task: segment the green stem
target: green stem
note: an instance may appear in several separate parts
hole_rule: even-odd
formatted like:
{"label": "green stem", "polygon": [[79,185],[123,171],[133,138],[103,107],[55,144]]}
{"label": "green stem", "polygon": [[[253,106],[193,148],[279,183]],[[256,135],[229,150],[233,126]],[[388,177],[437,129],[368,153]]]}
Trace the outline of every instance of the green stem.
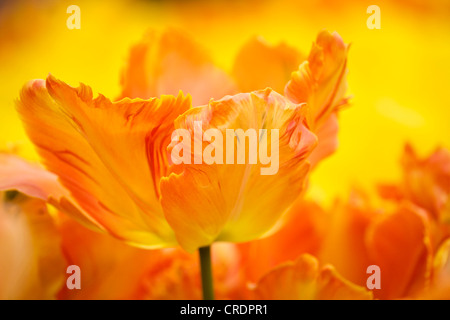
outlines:
{"label": "green stem", "polygon": [[208,247],[203,247],[199,248],[199,252],[201,271],[202,286],[203,294],[203,300],[214,300],[213,278],[212,277],[211,257],[211,253],[210,246],[206,246]]}

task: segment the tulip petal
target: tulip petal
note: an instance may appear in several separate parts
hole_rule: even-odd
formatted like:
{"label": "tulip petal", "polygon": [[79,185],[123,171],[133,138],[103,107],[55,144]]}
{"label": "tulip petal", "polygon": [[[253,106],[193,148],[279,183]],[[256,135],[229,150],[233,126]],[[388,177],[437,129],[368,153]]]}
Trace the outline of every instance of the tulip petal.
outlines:
{"label": "tulip petal", "polygon": [[347,104],[347,99],[345,95],[347,88],[346,76],[347,70],[346,68],[348,47],[337,33],[330,33],[326,31],[322,31],[318,36],[315,43],[314,43],[307,61],[303,62],[297,71],[293,73],[291,79],[285,87],[285,96],[296,103],[302,103],[306,102],[311,110],[311,115],[308,120],[312,130],[318,137],[318,145],[311,155],[311,163],[313,167],[322,159],[334,152],[337,147],[337,135],[338,129],[336,116],[337,112],[343,105]]}
{"label": "tulip petal", "polygon": [[260,37],[255,37],[246,43],[237,55],[233,68],[232,74],[241,92],[249,92],[262,89],[269,87],[273,89],[277,92],[282,92],[291,75],[292,71],[297,69],[300,63],[303,59],[302,55],[295,49],[283,43],[276,46],[272,46],[267,43]]}
{"label": "tulip petal", "polygon": [[296,103],[302,103],[306,102],[310,106],[313,117],[312,121],[316,126],[322,121],[326,120],[330,114],[336,111],[338,107],[345,103],[344,95],[347,88],[347,84],[345,79],[348,47],[336,32],[332,33],[323,30],[318,36],[311,50],[308,60],[301,64],[298,70],[292,74],[292,78],[286,86],[285,91],[285,95],[291,100]]}
{"label": "tulip petal", "polygon": [[27,162],[23,159],[13,154],[0,153],[0,190],[4,191],[11,190],[17,190],[31,197],[38,198],[45,201],[52,195],[57,198],[68,195],[68,193],[58,181],[57,176],[41,167]]}
{"label": "tulip petal", "polygon": [[444,222],[450,217],[450,152],[444,148],[437,148],[430,156],[423,158],[419,157],[411,145],[406,144],[402,160],[404,176],[404,192],[407,198],[428,211],[437,221]]}
{"label": "tulip petal", "polygon": [[359,286],[349,281],[343,277],[337,272],[333,266],[327,265],[322,270],[318,278],[319,288],[317,296],[317,300],[369,300],[373,299],[372,292],[361,286]]}
{"label": "tulip petal", "polygon": [[63,185],[69,190],[76,201],[95,221],[116,237],[134,244],[149,247],[157,247],[174,244],[174,237],[162,213],[159,203],[159,191],[157,182],[160,176],[169,170],[166,151],[173,125],[172,120],[190,106],[189,98],[164,96],[160,99],[142,100],[132,100],[126,99],[113,103],[102,95],[94,99],[91,88],[82,84],[77,88],[73,88],[49,75],[46,81],[40,80],[32,81],[24,87],[17,107],[29,136],[35,145],[47,168],[58,176]]}
{"label": "tulip petal", "polygon": [[319,141],[317,147],[313,151],[309,157],[309,161],[311,162],[311,166],[314,167],[322,160],[334,153],[338,147],[338,134],[339,126],[338,122],[337,113],[334,113],[329,116],[327,120],[317,127],[315,133]]}
{"label": "tulip petal", "polygon": [[265,238],[237,245],[242,255],[243,263],[243,267],[250,281],[257,281],[264,274],[277,265],[285,261],[294,260],[302,254],[306,253],[314,255],[318,254],[328,230],[328,214],[317,203],[310,201],[302,200],[296,202],[283,217],[282,226],[273,234]]}
{"label": "tulip petal", "polygon": [[411,204],[404,203],[396,212],[380,216],[379,219],[372,224],[367,232],[366,239],[367,248],[371,261],[380,267],[381,275],[381,289],[376,291],[376,296],[385,299],[389,299],[409,296],[414,295],[417,290],[422,290],[429,280],[431,269],[431,244],[428,223],[426,215],[423,211]]}
{"label": "tulip petal", "polygon": [[35,164],[30,163],[19,157],[12,154],[0,153],[0,191],[16,190],[28,196],[40,199],[49,203],[55,207],[69,214],[85,226],[91,229],[99,231],[103,230],[102,226],[88,215],[75,203],[70,194],[60,183],[56,175]]}
{"label": "tulip petal", "polygon": [[[245,155],[250,155],[248,139],[241,141],[232,137],[236,143],[230,148],[226,147],[226,129],[241,129],[245,131],[249,129],[267,129],[270,136],[271,129],[279,130],[279,152],[273,151],[273,156],[279,158],[279,168],[277,173],[272,175],[261,175],[261,168],[265,167],[259,162],[251,165],[248,158],[244,164],[227,164],[225,155],[223,164],[181,164],[182,172],[178,174],[173,173],[161,181],[162,203],[166,218],[173,229],[179,242],[186,250],[191,251],[210,244],[214,241],[227,241],[238,242],[247,241],[260,237],[270,229],[303,189],[305,177],[309,168],[306,158],[316,144],[316,136],[308,130],[304,122],[306,109],[299,105],[295,105],[271,90],[267,90],[228,97],[218,101],[213,101],[207,106],[191,109],[176,120],[176,128],[188,130],[194,138],[197,123],[201,121],[202,127],[198,129],[204,132],[209,128],[214,128],[222,132],[224,154],[234,149],[234,156],[238,146],[245,143]],[[196,139],[192,139],[193,160],[203,155],[194,152]],[[208,143],[201,145],[202,151]]]}
{"label": "tulip petal", "polygon": [[419,298],[422,299],[445,300],[450,300],[450,238],[449,238],[443,242],[438,249],[434,257],[433,265],[432,280],[429,289],[424,292]]}
{"label": "tulip petal", "polygon": [[373,221],[380,213],[370,206],[368,196],[359,191],[352,193],[347,204],[343,201],[338,201],[332,206],[329,225],[323,245],[321,249],[319,257],[322,262],[331,264],[346,278],[359,285],[365,284],[368,276],[366,272],[367,268],[371,263],[369,259],[366,246],[364,242],[367,230]]}
{"label": "tulip petal", "polygon": [[299,257],[296,262],[287,262],[273,269],[260,279],[255,288],[255,293],[256,299],[290,300],[310,300],[315,298],[317,294],[317,285],[316,281],[319,271],[318,261],[311,255],[306,254]]}
{"label": "tulip petal", "polygon": [[122,75],[122,97],[139,98],[146,99],[164,94],[175,95],[181,90],[192,97],[194,106],[207,103],[212,98],[219,99],[226,95],[235,93],[235,85],[225,72],[215,66],[211,58],[206,54],[206,50],[196,43],[188,36],[180,31],[169,29],[161,34],[154,32],[147,33],[140,43],[132,48],[128,64]]}

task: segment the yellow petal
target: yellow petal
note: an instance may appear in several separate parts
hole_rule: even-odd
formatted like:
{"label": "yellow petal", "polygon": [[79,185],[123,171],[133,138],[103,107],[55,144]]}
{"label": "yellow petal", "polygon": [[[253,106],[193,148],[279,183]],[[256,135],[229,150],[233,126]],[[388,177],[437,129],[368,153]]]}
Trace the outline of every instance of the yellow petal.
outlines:
{"label": "yellow petal", "polygon": [[[161,180],[162,203],[166,218],[173,229],[179,242],[186,250],[191,251],[199,247],[208,245],[215,241],[230,241],[235,242],[248,241],[260,237],[274,225],[282,213],[288,208],[303,189],[306,174],[309,167],[306,158],[316,144],[316,137],[308,129],[304,123],[306,109],[299,105],[294,105],[277,93],[269,89],[262,91],[238,95],[211,102],[207,106],[191,109],[176,120],[176,128],[189,130],[192,138],[192,160],[202,156],[195,151],[195,133],[197,121],[201,121],[203,132],[211,128],[217,129],[223,134],[224,154],[234,149],[234,156],[238,155],[236,149],[245,142],[245,155],[250,155],[248,139],[236,140],[233,147],[226,149],[226,129],[256,129],[266,129],[269,136],[272,128],[279,130],[279,152],[274,151],[272,156],[279,158],[279,171],[272,175],[261,175],[261,168],[266,167],[259,161],[253,165],[247,158],[244,164],[227,164],[225,154],[223,164],[181,164],[182,172],[178,174],[173,173],[167,178]],[[205,149],[208,143],[202,143],[201,152]]]}

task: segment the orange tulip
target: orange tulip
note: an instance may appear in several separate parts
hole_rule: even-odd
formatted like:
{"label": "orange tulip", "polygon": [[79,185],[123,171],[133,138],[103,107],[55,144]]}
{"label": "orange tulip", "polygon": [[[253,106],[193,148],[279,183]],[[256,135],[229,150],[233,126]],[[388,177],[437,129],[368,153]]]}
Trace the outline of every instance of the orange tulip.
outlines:
{"label": "orange tulip", "polygon": [[400,184],[382,184],[379,188],[380,196],[393,202],[381,202],[386,208],[373,207],[366,198],[357,197],[346,206],[339,205],[333,210],[337,212],[331,231],[319,257],[324,261],[332,263],[346,277],[358,284],[363,284],[366,278],[365,267],[372,264],[380,265],[382,285],[380,290],[375,290],[375,296],[383,299],[425,297],[448,297],[448,274],[447,261],[449,232],[450,227],[446,218],[450,190],[448,184],[450,159],[447,149],[439,148],[428,157],[422,158],[418,157],[410,145],[406,145],[402,161],[404,177]]}
{"label": "orange tulip", "polygon": [[[310,73],[302,80],[303,73],[294,77],[287,87],[291,101],[269,89],[226,97],[199,108],[192,108],[190,97],[166,95],[148,100],[125,98],[115,103],[101,95],[95,99],[90,87],[83,85],[73,88],[51,76],[46,79],[29,82],[22,91],[17,107],[29,136],[49,170],[57,175],[61,184],[71,193],[52,197],[54,205],[92,227],[105,231],[130,244],[148,248],[175,246],[178,242],[184,249],[191,251],[216,241],[246,241],[260,237],[270,230],[302,190],[308,169],[308,157],[316,143],[316,135],[309,130],[337,109],[343,102],[346,47],[338,35],[321,32],[308,60],[300,67],[311,65]],[[123,95],[138,96],[176,94],[181,88],[193,95],[193,101],[204,102],[234,90],[231,82],[190,39],[174,31],[169,31],[159,36],[151,33],[146,42],[133,48],[129,65],[123,73]],[[227,129],[280,129],[280,152],[271,151],[279,160],[279,171],[276,177],[261,176],[258,171],[262,165],[175,165],[167,148],[174,130],[183,128],[193,131],[194,119],[203,121],[203,130],[220,127],[222,134]],[[308,82],[308,87],[294,86],[299,81]],[[300,105],[304,102],[310,103],[311,107]],[[146,65],[141,71],[136,65]],[[270,144],[263,148],[272,149]]]}
{"label": "orange tulip", "polygon": [[403,199],[410,201],[425,209],[429,213],[431,218],[439,223],[448,223],[450,218],[450,152],[444,148],[437,148],[430,156],[422,158],[418,156],[411,145],[406,144],[402,158],[403,182],[400,186],[395,185],[383,184],[379,187],[380,192],[385,198],[399,201]]}
{"label": "orange tulip", "polygon": [[[393,200],[373,199],[361,191],[353,192],[348,202],[337,201],[330,210],[326,210],[318,205],[309,201],[300,201],[290,210],[285,223],[275,234],[266,238],[239,245],[244,261],[242,265],[249,281],[254,282],[276,265],[286,260],[295,261],[300,254],[308,253],[316,256],[321,266],[329,263],[346,279],[359,286],[365,287],[368,277],[367,268],[372,265],[380,266],[381,289],[372,289],[374,297],[381,299],[430,298],[447,299],[449,295],[450,274],[448,266],[449,248],[449,226],[447,220],[442,218],[445,214],[445,200],[449,196],[445,186],[448,163],[447,150],[441,148],[428,157],[419,158],[408,145],[402,160],[405,176],[403,182],[396,184],[385,184],[379,189],[383,198]],[[426,192],[410,192],[414,189],[427,185]],[[280,293],[295,296],[290,290],[295,290],[293,286]],[[441,212],[440,218],[436,218],[436,212]],[[271,290],[276,288],[274,279]]]}

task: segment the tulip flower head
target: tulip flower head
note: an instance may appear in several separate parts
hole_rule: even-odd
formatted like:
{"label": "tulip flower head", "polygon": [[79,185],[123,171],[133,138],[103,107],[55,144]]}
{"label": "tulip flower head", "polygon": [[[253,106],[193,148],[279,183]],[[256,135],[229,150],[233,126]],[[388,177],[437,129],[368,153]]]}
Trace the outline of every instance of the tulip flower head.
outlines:
{"label": "tulip flower head", "polygon": [[[216,80],[227,78],[226,83],[233,83],[232,77],[215,67],[209,57],[196,48],[191,39],[172,29],[158,37],[153,34],[132,50],[130,62],[123,75],[124,95],[141,96],[112,101],[100,94],[95,99],[91,88],[83,84],[74,88],[50,75],[46,80],[31,80],[22,91],[17,106],[27,132],[48,170],[56,175],[68,194],[53,196],[60,208],[90,226],[104,231],[130,244],[148,248],[171,247],[179,245],[189,252],[217,241],[239,242],[252,240],[263,236],[275,226],[279,219],[303,190],[310,166],[308,157],[318,143],[315,120],[335,111],[342,100],[346,47],[337,34],[321,33],[308,61],[308,89],[294,87],[304,73],[296,74],[287,87],[288,98],[268,88],[246,93],[235,93],[236,85],[218,86]],[[209,83],[201,95],[195,96],[202,83]],[[144,63],[147,67],[139,72],[136,62]],[[191,101],[208,102],[196,107]],[[223,97],[219,87],[231,94]],[[178,81],[167,82],[169,75]],[[159,98],[146,96],[162,94]]]}

